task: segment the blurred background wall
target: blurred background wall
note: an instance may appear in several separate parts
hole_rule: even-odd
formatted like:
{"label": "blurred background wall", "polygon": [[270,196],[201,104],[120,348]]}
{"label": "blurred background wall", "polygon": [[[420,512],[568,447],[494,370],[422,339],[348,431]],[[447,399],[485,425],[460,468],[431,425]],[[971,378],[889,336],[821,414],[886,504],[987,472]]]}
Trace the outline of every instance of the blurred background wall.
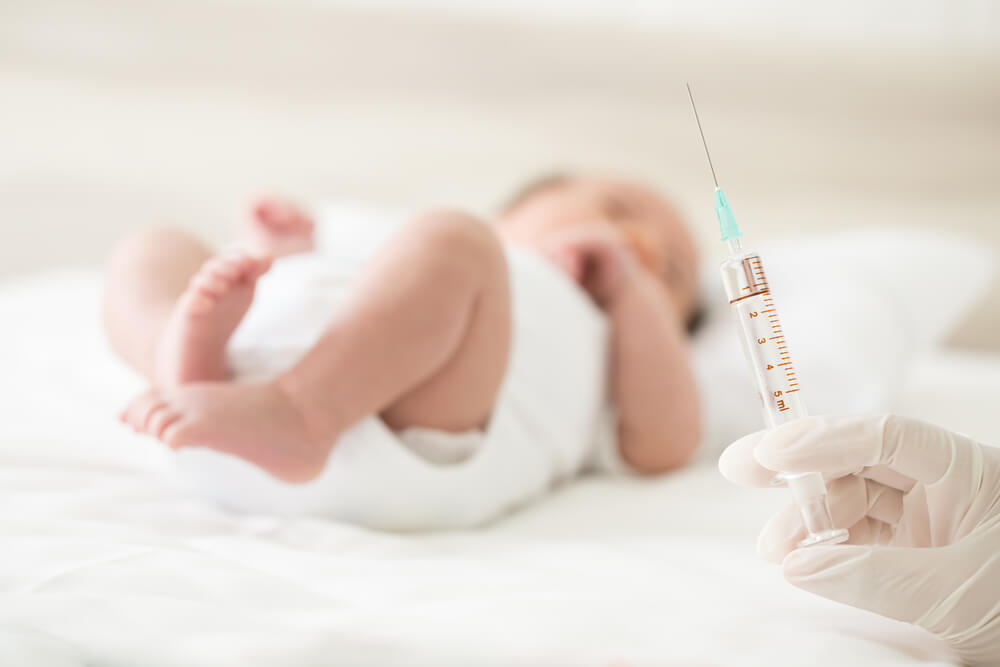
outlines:
{"label": "blurred background wall", "polygon": [[[73,0],[0,0],[0,277],[63,264],[97,264],[116,237],[139,224],[179,223],[221,242],[249,195],[273,189],[311,200],[342,197],[410,206],[449,203],[487,213],[517,185],[545,170],[563,166],[621,172],[651,181],[675,199],[698,231],[707,261],[719,255],[710,200],[711,181],[682,84],[692,82],[720,178],[744,227],[757,238],[843,227],[888,224],[950,228],[1000,252],[1000,4],[995,0],[844,0],[836,3],[624,0],[471,1],[447,0]],[[960,345],[1000,350],[1000,282],[953,340]]]}
{"label": "blurred background wall", "polygon": [[[993,0],[839,0],[835,2],[805,2],[794,0],[768,0],[753,2],[745,0],[545,0],[315,0],[303,0],[317,6],[377,8],[489,17],[510,17],[548,21],[559,24],[580,23],[616,24],[641,28],[665,28],[744,37],[748,32],[781,38],[781,34],[846,42],[868,41],[882,43],[953,47],[958,46],[963,49],[1000,50],[1000,4]],[[269,0],[274,5],[287,4],[280,0]]]}

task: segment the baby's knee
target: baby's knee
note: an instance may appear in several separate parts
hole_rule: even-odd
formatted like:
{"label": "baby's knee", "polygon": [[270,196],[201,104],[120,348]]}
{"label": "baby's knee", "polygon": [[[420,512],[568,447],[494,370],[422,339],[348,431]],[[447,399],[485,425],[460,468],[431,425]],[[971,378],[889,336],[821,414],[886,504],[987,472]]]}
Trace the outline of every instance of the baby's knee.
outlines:
{"label": "baby's knee", "polygon": [[406,232],[426,256],[435,263],[468,271],[496,274],[505,271],[506,264],[502,245],[497,235],[489,224],[469,214],[453,210],[433,210],[415,217],[408,223]]}
{"label": "baby's knee", "polygon": [[108,263],[111,267],[131,264],[153,253],[159,254],[165,250],[172,250],[179,246],[200,245],[197,241],[181,230],[164,225],[143,227],[125,236],[114,244],[109,255]]}

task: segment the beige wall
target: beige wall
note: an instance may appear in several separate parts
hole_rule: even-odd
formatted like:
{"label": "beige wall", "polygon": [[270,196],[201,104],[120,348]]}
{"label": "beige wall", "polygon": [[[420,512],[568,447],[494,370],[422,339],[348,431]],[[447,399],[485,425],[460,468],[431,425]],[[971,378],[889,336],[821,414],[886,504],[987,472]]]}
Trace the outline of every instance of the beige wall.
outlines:
{"label": "beige wall", "polygon": [[777,37],[793,34],[826,41],[853,44],[862,41],[876,43],[932,45],[964,50],[1000,52],[1000,4],[992,0],[780,0],[769,0],[765,3],[742,0],[507,0],[229,0],[244,5],[265,4],[286,6],[291,3],[330,7],[374,8],[462,16],[513,18],[528,21],[568,24],[670,29],[676,32],[695,32],[731,37],[754,33]]}
{"label": "beige wall", "polygon": [[[933,49],[894,49],[747,37],[739,41],[679,34],[666,27],[528,25],[488,18],[452,18],[312,7],[241,6],[223,2],[132,3],[91,0],[40,3],[10,0],[0,4],[0,275],[60,264],[97,262],[114,238],[133,226],[166,220],[183,223],[219,241],[246,195],[264,186],[306,197],[345,196],[411,204],[448,202],[486,210],[523,179],[551,166],[568,165],[623,171],[655,182],[674,196],[697,228],[707,257],[718,254],[710,200],[711,184],[682,82],[692,81],[720,177],[747,232],[759,238],[829,227],[901,223],[961,230],[1000,252],[1000,61],[993,57]],[[961,345],[1000,348],[1000,285],[955,338]]]}

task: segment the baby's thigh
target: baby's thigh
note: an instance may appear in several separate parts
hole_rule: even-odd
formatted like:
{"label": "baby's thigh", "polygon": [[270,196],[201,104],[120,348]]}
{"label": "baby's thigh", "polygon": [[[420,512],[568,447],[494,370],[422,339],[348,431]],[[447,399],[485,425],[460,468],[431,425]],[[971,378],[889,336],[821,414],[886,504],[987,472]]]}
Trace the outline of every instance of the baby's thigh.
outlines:
{"label": "baby's thigh", "polygon": [[433,258],[428,264],[432,274],[436,263],[459,263],[463,267],[457,274],[451,265],[446,273],[465,285],[432,281],[427,286],[426,298],[439,303],[450,290],[475,285],[475,293],[464,304],[462,335],[444,364],[426,380],[383,411],[382,416],[394,429],[409,426],[432,426],[449,430],[460,430],[482,426],[490,415],[507,368],[512,332],[511,299],[507,260],[501,242],[488,224],[461,213],[442,211],[421,216],[410,223],[401,233],[402,240],[417,238]]}

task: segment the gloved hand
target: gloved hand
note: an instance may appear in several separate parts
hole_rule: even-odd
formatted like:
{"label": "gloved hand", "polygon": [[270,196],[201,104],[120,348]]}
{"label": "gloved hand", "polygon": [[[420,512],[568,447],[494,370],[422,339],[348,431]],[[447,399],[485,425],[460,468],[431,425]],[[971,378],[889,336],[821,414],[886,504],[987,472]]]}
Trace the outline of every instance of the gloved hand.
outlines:
{"label": "gloved hand", "polygon": [[760,534],[757,551],[766,559],[782,562],[784,577],[795,586],[830,599],[923,627],[951,645],[965,661],[975,664],[1000,664],[1000,449],[986,447],[966,437],[926,423],[894,416],[874,417],[807,417],[769,431],[756,432],[735,442],[723,453],[718,466],[725,477],[742,485],[768,487],[775,472],[822,472],[827,481],[828,501],[835,526],[849,528],[850,538],[846,545],[794,548],[805,534],[797,508],[791,505],[771,518]]}

